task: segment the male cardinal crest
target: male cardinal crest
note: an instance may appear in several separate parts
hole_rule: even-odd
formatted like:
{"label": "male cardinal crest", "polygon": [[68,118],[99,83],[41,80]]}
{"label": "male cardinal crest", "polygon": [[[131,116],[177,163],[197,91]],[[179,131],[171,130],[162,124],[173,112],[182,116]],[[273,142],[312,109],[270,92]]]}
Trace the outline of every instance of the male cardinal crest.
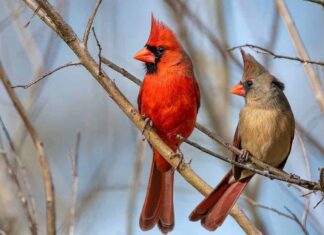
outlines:
{"label": "male cardinal crest", "polygon": [[[144,48],[139,51],[133,58],[145,62],[146,72],[138,97],[138,105],[140,113],[152,121],[156,131],[163,140],[173,151],[177,151],[181,143],[177,138],[177,133],[187,138],[192,133],[195,123],[200,101],[199,89],[195,79],[191,60],[183,49],[173,32],[167,26],[162,23],[157,21],[152,14],[151,30],[149,38]],[[152,228],[157,224],[160,229],[163,233],[167,233],[173,229],[174,225],[173,191],[174,171],[169,163],[161,156],[157,150],[153,149],[153,158],[146,196],[140,218],[139,223],[142,230],[148,230]]]}
{"label": "male cardinal crest", "polygon": [[[249,153],[260,160],[266,163],[279,168],[283,168],[289,155],[294,136],[295,123],[293,114],[287,99],[283,92],[284,84],[273,76],[260,64],[250,55],[241,50],[244,63],[244,71],[242,79],[232,90],[232,93],[245,97],[245,105],[241,111],[239,121],[234,138],[233,145],[244,150],[242,156],[238,156],[234,155],[233,158],[239,161],[244,161],[244,154]],[[201,220],[202,225],[209,230],[215,230],[222,224],[238,198],[254,174],[247,170],[234,166],[226,175],[219,184],[194,210],[189,217],[191,221]]]}

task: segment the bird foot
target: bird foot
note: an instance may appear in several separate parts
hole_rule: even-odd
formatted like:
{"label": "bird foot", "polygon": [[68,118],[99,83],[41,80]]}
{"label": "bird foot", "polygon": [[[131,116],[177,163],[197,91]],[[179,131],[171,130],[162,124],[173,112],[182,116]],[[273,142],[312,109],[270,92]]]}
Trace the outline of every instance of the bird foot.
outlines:
{"label": "bird foot", "polygon": [[183,164],[184,156],[180,149],[178,149],[175,153],[172,153],[171,157],[170,155],[170,159],[179,158],[180,160],[178,164],[178,165],[174,168],[179,169],[182,164]]}
{"label": "bird foot", "polygon": [[242,153],[238,156],[238,160],[236,160],[240,163],[244,163],[246,162],[250,159],[250,155],[249,153],[246,149],[242,149],[241,152]]}
{"label": "bird foot", "polygon": [[142,132],[143,135],[148,125],[151,127],[153,127],[153,123],[151,119],[148,117],[144,115],[142,115],[142,117],[144,120],[144,126]]}
{"label": "bird foot", "polygon": [[294,179],[299,180],[300,178],[301,177],[293,173],[289,173],[289,177],[290,179]]}

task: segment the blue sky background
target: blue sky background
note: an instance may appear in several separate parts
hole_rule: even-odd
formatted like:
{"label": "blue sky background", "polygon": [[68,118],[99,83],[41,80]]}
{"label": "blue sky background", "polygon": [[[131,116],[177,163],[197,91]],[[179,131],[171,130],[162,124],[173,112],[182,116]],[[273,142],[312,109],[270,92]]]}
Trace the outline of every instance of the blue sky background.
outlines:
{"label": "blue sky background", "polygon": [[[79,177],[78,207],[80,211],[77,222],[76,234],[104,234],[121,235],[126,234],[126,213],[129,194],[129,186],[132,180],[138,131],[86,70],[80,67],[71,67],[56,73],[39,84],[41,93],[30,113],[36,127],[45,144],[45,149],[51,165],[56,190],[59,234],[66,232],[70,201],[71,171],[68,155],[74,147],[76,130],[80,130],[82,134],[79,163]],[[134,0],[123,1],[111,0],[104,0],[94,23],[97,35],[103,47],[103,55],[142,79],[144,75],[143,64],[133,59],[133,55],[145,44],[149,34],[151,13],[172,28],[182,41],[172,13],[164,1]],[[260,1],[254,0],[236,1],[223,1],[228,47],[249,43],[265,47],[269,44],[271,27],[275,10],[274,1]],[[323,116],[315,100],[302,65],[297,62],[275,59],[271,58],[269,71],[286,84],[286,94],[294,112],[296,120],[323,145]],[[228,131],[225,136],[229,141],[234,132],[238,118],[238,113],[244,102],[242,98],[229,96],[231,104],[225,112],[216,101],[221,99],[219,95],[230,91],[220,91],[219,84],[224,78],[222,71],[221,57],[208,38],[187,18],[185,22],[195,53],[206,63],[198,69],[203,71],[206,77],[198,77],[200,85],[211,84],[206,96],[215,97],[215,108],[226,124]],[[324,11],[321,6],[303,1],[289,0],[286,2],[310,56],[314,60],[323,60]],[[30,61],[28,55],[20,40],[14,23],[10,23],[0,31],[0,59],[7,71],[13,84],[27,83],[33,79],[33,64],[37,68],[37,61]],[[294,187],[287,188],[286,184],[257,176],[249,185],[249,194],[258,202],[285,212],[285,205],[301,219],[305,200]],[[76,59],[68,47],[35,16],[28,28],[24,29],[35,43],[39,51],[41,60],[48,62],[46,71]],[[172,234],[210,234],[198,224],[189,222],[187,218],[192,209],[204,198],[180,176],[176,173],[174,198],[175,206],[176,225]],[[208,156],[183,143],[182,149],[187,159],[193,159],[192,168],[211,185],[215,186],[229,168],[229,165]],[[41,224],[44,230],[45,217],[43,203],[42,183],[33,145],[28,137],[24,145],[20,146],[22,159],[29,169]],[[95,1],[63,1],[64,9],[59,10],[81,39]],[[267,234],[303,234],[296,223],[262,209],[256,209],[257,217],[261,220]],[[0,86],[0,112],[17,145],[23,131],[20,121],[2,86]],[[214,1],[193,1],[186,1],[189,6],[216,36],[220,38]],[[151,163],[151,149],[146,145],[145,160],[133,224],[134,234],[143,234],[138,225],[138,218],[145,195],[147,180]],[[280,17],[277,39],[273,51],[282,54],[296,56],[294,48],[282,19]],[[291,154],[285,169],[306,178],[305,166],[299,142],[295,139]],[[324,229],[324,225],[318,225],[324,214],[323,203],[315,210],[311,209],[321,197],[312,195],[310,214],[307,224],[310,234],[317,234]],[[138,87],[117,73],[104,68],[131,102],[136,105]],[[318,168],[324,165],[323,155],[307,141],[305,143],[310,162],[313,181],[318,178]],[[229,216],[215,234],[244,234],[238,224]],[[195,130],[190,138],[216,151],[225,151]],[[212,129],[212,122],[206,114],[206,104],[203,99],[198,121]],[[230,85],[238,82],[242,74],[236,65],[230,63]],[[15,89],[27,107],[33,90]],[[0,0],[0,21],[8,16],[9,11],[5,0]],[[30,19],[32,12],[23,7],[19,22],[25,23]],[[52,53],[45,54],[51,34],[53,38],[53,49],[57,51],[57,55],[51,59]],[[254,213],[250,213],[248,205],[244,199],[239,199],[238,203],[253,221]],[[98,50],[92,34],[90,35],[89,47],[95,58]],[[323,82],[323,68],[316,66],[315,71]],[[265,57],[245,49],[263,63]],[[144,234],[159,234],[158,228]],[[232,52],[241,61],[239,50]],[[27,226],[19,232],[26,235]],[[258,187],[257,194],[252,192],[254,187]]]}

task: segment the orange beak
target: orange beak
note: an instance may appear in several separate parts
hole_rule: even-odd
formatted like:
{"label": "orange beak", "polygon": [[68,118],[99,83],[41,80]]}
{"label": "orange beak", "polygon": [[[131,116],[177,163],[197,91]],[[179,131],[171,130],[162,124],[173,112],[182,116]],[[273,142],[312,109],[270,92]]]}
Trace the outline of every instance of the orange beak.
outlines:
{"label": "orange beak", "polygon": [[155,63],[155,57],[153,53],[149,50],[148,51],[147,47],[145,47],[139,51],[135,54],[134,58],[140,61],[148,63]]}
{"label": "orange beak", "polygon": [[241,96],[243,96],[244,98],[245,94],[245,90],[242,84],[240,83],[237,84],[232,88],[231,93],[234,94]]}

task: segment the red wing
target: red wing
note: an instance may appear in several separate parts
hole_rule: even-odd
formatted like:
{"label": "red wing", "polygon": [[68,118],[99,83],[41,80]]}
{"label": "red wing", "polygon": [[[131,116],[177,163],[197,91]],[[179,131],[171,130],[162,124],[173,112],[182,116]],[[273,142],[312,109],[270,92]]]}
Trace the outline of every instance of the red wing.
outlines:
{"label": "red wing", "polygon": [[143,86],[143,84],[140,88],[140,89],[137,100],[138,105],[138,109],[139,113],[141,113],[141,109],[142,97],[142,92],[143,88],[142,90]]}
{"label": "red wing", "polygon": [[196,79],[194,77],[193,79],[195,88],[195,92],[197,103],[197,111],[199,110],[200,104],[200,91],[198,83]]}
{"label": "red wing", "polygon": [[[234,137],[233,142],[233,146],[237,147],[237,148],[241,149],[241,138],[238,133],[238,126],[237,126]],[[233,166],[233,173],[234,177],[236,180],[240,178],[241,174],[242,168],[235,166]],[[232,158],[233,160],[237,160],[238,156],[236,154],[232,153]]]}

